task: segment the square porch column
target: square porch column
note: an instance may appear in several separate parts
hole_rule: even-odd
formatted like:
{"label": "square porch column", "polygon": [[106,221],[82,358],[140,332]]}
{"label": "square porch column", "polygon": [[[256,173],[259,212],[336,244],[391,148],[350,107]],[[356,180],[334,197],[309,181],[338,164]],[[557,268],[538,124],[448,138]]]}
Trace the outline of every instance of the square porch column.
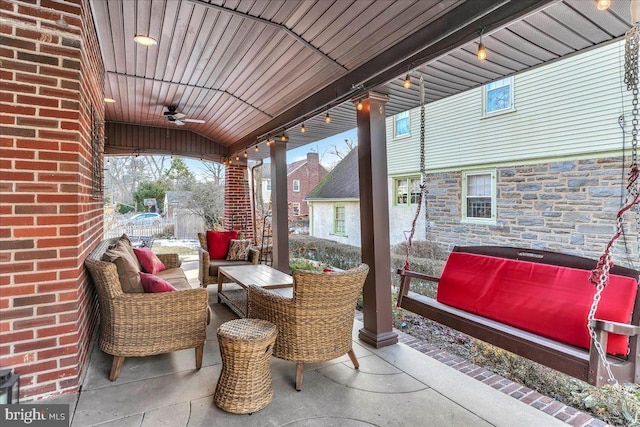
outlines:
{"label": "square porch column", "polygon": [[279,142],[274,142],[270,145],[271,173],[271,190],[272,212],[272,251],[273,267],[285,273],[289,273],[289,251],[288,228],[288,212],[287,179],[286,144]]}
{"label": "square porch column", "polygon": [[357,111],[359,187],[360,193],[360,213],[362,260],[371,268],[364,286],[363,299],[364,328],[359,331],[359,339],[377,348],[397,343],[398,338],[392,327],[391,286],[391,269],[387,175],[386,128],[384,111],[388,96],[371,92],[362,100],[363,108]]}

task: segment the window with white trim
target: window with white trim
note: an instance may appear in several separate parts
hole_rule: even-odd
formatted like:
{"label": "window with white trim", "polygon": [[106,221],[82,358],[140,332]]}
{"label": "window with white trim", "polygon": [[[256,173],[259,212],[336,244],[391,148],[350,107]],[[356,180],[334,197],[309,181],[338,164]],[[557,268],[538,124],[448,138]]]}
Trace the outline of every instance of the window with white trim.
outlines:
{"label": "window with white trim", "polygon": [[300,214],[300,203],[298,202],[292,202],[292,214],[295,216],[299,216]]}
{"label": "window with white trim", "polygon": [[266,181],[266,191],[271,191],[271,181],[272,180],[268,179],[264,181]]}
{"label": "window with white trim", "polygon": [[394,137],[397,138],[408,136],[410,135],[410,118],[409,111],[405,111],[397,114],[394,117]]}
{"label": "window with white trim", "polygon": [[507,112],[514,111],[514,104],[513,100],[514,96],[514,82],[513,77],[509,77],[486,84],[483,89],[483,104],[484,108],[483,115],[486,116]]}
{"label": "window with white trim", "polygon": [[300,192],[300,181],[298,180],[293,180],[292,187],[293,192]]}
{"label": "window with white trim", "polygon": [[337,205],[339,206],[334,206],[334,234],[343,236],[346,235],[346,210],[345,206]]}
{"label": "window with white trim", "polygon": [[418,203],[420,192],[420,177],[409,177],[407,178],[394,178],[395,200],[395,205],[414,205]]}
{"label": "window with white trim", "polygon": [[496,176],[495,171],[475,171],[463,173],[462,201],[463,203],[463,221],[472,222],[494,222],[496,218]]}

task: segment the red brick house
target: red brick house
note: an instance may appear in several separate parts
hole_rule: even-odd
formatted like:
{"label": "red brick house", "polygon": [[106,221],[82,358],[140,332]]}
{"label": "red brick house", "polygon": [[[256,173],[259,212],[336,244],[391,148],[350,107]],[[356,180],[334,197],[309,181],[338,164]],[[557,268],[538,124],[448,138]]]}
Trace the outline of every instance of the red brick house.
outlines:
{"label": "red brick house", "polygon": [[[306,159],[297,161],[287,165],[287,198],[289,205],[288,217],[292,218],[302,216],[307,216],[309,213],[309,208],[305,199],[307,195],[329,172],[320,164],[318,153],[313,152],[309,152]],[[264,168],[263,173],[263,199],[267,204],[270,199],[271,190],[270,183],[271,177],[270,168]]]}

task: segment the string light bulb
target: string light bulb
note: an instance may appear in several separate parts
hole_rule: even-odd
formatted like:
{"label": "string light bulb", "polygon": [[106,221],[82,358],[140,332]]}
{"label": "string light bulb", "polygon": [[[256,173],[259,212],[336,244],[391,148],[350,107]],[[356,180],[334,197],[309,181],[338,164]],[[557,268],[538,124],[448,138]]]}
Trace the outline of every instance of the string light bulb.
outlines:
{"label": "string light bulb", "polygon": [[301,133],[305,133],[306,131],[306,129],[304,123],[302,123],[300,130]]}
{"label": "string light bulb", "polygon": [[259,147],[257,144],[254,149],[255,152],[258,152],[259,151]]}
{"label": "string light bulb", "polygon": [[230,157],[228,160],[228,164],[231,165],[232,164],[232,160]]}
{"label": "string light bulb", "polygon": [[411,81],[410,76],[411,75],[407,74],[405,79],[403,85],[405,89],[410,89],[411,87]]}
{"label": "string light bulb", "polygon": [[326,124],[331,123],[331,118],[329,112],[327,112],[325,118],[325,122],[328,123]]}
{"label": "string light bulb", "polygon": [[487,57],[487,52],[485,47],[482,41],[483,31],[484,33],[484,28],[483,28],[480,33],[480,38],[478,46],[477,55],[478,59],[482,61],[486,59]]}
{"label": "string light bulb", "polygon": [[609,0],[597,0],[597,9],[602,11],[606,10],[610,7],[611,3],[611,1]]}
{"label": "string light bulb", "polygon": [[244,158],[247,158],[248,156],[248,154],[246,150],[245,150],[243,154]]}
{"label": "string light bulb", "polygon": [[283,133],[281,137],[281,141],[284,142],[286,142],[286,135]]}
{"label": "string light bulb", "polygon": [[266,141],[266,145],[269,146],[271,145],[271,139],[267,139]]}
{"label": "string light bulb", "polygon": [[239,161],[240,159],[239,155],[237,153],[235,157],[236,161]]}
{"label": "string light bulb", "polygon": [[359,111],[363,110],[363,106],[362,101],[358,101],[357,105],[356,107],[358,111]]}

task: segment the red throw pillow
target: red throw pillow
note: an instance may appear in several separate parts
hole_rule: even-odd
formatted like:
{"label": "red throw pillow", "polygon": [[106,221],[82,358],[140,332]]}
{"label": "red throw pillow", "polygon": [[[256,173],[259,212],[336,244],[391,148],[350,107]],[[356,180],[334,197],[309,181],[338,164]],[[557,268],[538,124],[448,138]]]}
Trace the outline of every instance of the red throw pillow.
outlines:
{"label": "red throw pillow", "polygon": [[176,288],[168,282],[161,278],[157,276],[150,274],[139,272],[143,288],[148,293],[171,292],[176,291]]}
{"label": "red throw pillow", "polygon": [[226,259],[228,254],[229,244],[231,240],[238,240],[238,231],[207,231],[207,243],[210,259]]}
{"label": "red throw pillow", "polygon": [[147,247],[141,248],[132,248],[137,258],[141,265],[143,272],[151,274],[155,274],[166,269],[166,267],[162,261],[153,253],[151,249]]}

